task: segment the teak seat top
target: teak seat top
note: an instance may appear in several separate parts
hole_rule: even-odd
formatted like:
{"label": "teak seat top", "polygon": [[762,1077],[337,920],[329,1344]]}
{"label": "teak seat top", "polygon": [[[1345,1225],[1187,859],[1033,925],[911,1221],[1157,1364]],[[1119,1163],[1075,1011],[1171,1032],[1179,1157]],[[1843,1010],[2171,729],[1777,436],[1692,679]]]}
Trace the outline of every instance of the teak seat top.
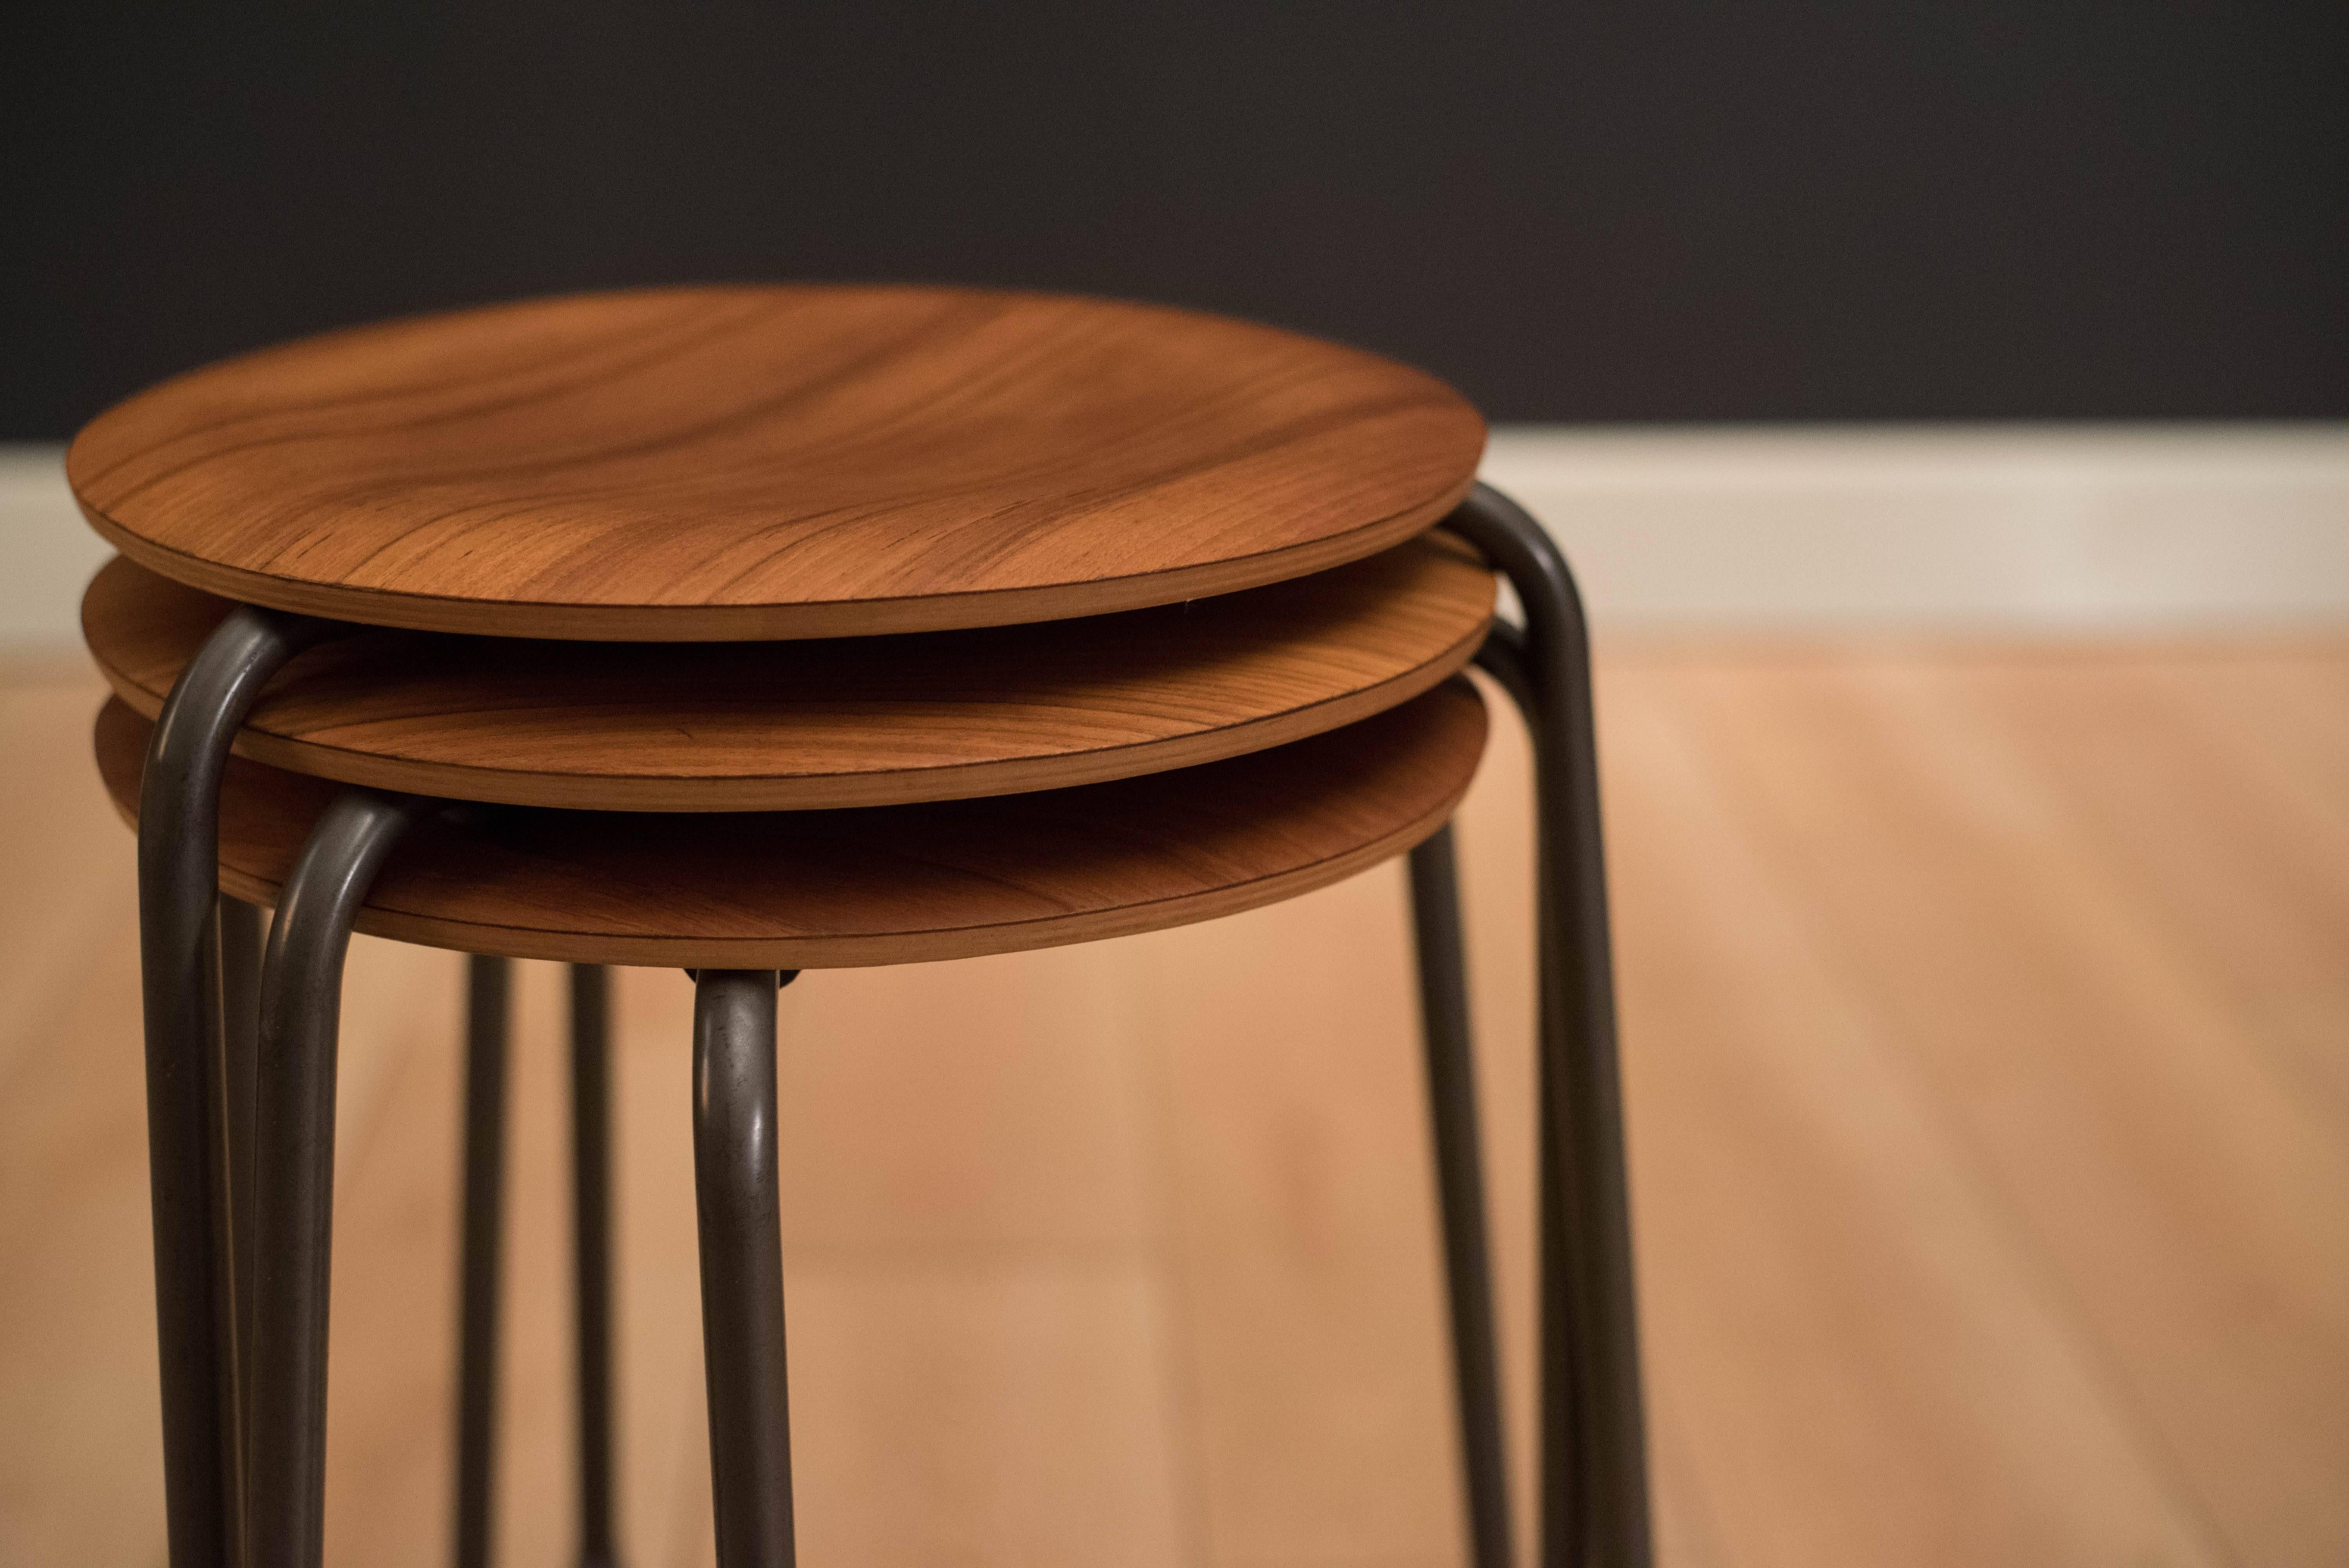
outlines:
{"label": "teak seat top", "polygon": [[[1464,543],[1433,531],[1368,558],[1300,579],[1193,603],[1038,625],[792,643],[585,644],[358,628],[305,652],[270,684],[236,740],[238,754],[295,772],[454,799],[615,810],[757,810],[879,805],[1059,788],[1207,762],[1333,728],[1411,698],[1466,664],[1490,623],[1495,580]],[[151,719],[183,665],[232,606],[119,558],[98,573],[83,600],[84,636],[118,695]]]}
{"label": "teak seat top", "polygon": [[1480,416],[1442,381],[1377,356],[1271,328],[1188,311],[1078,297],[945,287],[781,285],[650,289],[541,299],[339,331],[236,357],[171,378],[100,414],[72,444],[67,471],[87,518],[125,554],[164,575],[232,599],[371,624],[514,636],[690,641],[855,635],[1050,620],[1172,603],[1281,581],[1374,552],[1439,521],[1470,489],[1485,437]]}
{"label": "teak seat top", "polygon": [[[1200,767],[1061,790],[959,801],[830,811],[682,815],[471,808],[426,820],[391,853],[357,923],[362,933],[480,954],[584,963],[754,968],[858,967],[1026,950],[1159,929],[1270,903],[1335,882],[1414,845],[1445,821],[1470,782],[1485,738],[1485,707],[1471,685],[1456,678],[1404,704],[1335,731]],[[272,905],[312,823],[341,786],[232,758],[221,799],[221,884],[231,895]],[[100,771],[119,811],[134,822],[149,723],[115,698],[99,713],[95,739]]]}

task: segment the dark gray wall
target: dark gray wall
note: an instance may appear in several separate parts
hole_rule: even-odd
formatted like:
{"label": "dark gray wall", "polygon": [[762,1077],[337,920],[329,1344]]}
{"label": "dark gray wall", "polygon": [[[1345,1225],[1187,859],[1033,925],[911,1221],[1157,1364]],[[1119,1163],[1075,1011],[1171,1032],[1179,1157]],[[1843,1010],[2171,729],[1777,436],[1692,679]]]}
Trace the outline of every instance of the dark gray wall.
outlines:
{"label": "dark gray wall", "polygon": [[2349,6],[1959,0],[1573,4],[1540,7],[1196,0],[1176,5],[840,4],[727,11],[387,7],[300,20],[106,15],[88,5],[8,25],[0,181],[0,437],[54,437],[144,381],[224,352],[336,323],[531,292],[659,280],[811,276],[975,280],[1081,289],[1203,304],[1356,341],[1436,368],[1503,418],[1586,419],[2344,415],[2349,411]]}

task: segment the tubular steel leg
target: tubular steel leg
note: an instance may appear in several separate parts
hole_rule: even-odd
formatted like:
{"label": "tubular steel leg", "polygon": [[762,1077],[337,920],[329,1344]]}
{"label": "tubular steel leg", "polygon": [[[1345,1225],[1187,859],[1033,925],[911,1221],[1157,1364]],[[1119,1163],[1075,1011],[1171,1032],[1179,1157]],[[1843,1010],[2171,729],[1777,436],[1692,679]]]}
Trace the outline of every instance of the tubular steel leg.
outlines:
{"label": "tubular steel leg", "polygon": [[217,916],[218,793],[232,740],[270,676],[304,648],[336,629],[333,624],[246,606],[232,612],[184,668],[157,721],[145,764],[139,825],[139,879],[150,1179],[169,1560],[175,1568],[228,1568],[237,1561],[241,1384],[237,1284],[232,1271],[239,1222],[232,1212]]}
{"label": "tubular steel leg", "polygon": [[1411,851],[1408,861],[1431,1110],[1454,1355],[1455,1387],[1472,1559],[1475,1568],[1509,1568],[1513,1561],[1500,1387],[1466,975],[1453,830],[1448,824]]}
{"label": "tubular steel leg", "polygon": [[345,792],[320,816],[284,886],[264,962],[255,1140],[257,1262],[247,1464],[247,1568],[316,1568],[321,1563],[336,1053],[342,975],[351,927],[377,872],[398,839],[433,802],[356,789]]}
{"label": "tubular steel leg", "polygon": [[261,909],[224,894],[218,901],[222,1026],[222,1074],[224,1105],[221,1121],[226,1150],[227,1212],[232,1239],[228,1253],[234,1312],[232,1326],[239,1411],[250,1400],[243,1347],[251,1346],[254,1264],[253,1202],[254,1198],[253,1129],[258,1040],[259,988],[264,931]]}
{"label": "tubular steel leg", "polygon": [[496,1434],[496,1411],[511,965],[503,958],[471,955],[468,963],[461,1261],[453,1558],[459,1568],[485,1568],[491,1559]]}
{"label": "tubular steel leg", "polygon": [[600,965],[578,965],[570,969],[575,1290],[575,1335],[578,1409],[579,1561],[582,1568],[612,1568],[617,1560],[614,1527],[610,1182],[609,972]]}
{"label": "tubular steel leg", "polygon": [[1499,627],[1479,657],[1521,704],[1532,737],[1537,779],[1537,851],[1540,873],[1540,1137],[1542,1298],[1541,1484],[1544,1568],[1646,1568],[1651,1556],[1644,1437],[1609,937],[1604,878],[1587,626],[1572,577],[1556,546],[1527,513],[1482,483],[1444,525],[1475,543],[1513,584],[1526,614],[1522,637]]}
{"label": "tubular steel leg", "polygon": [[694,1055],[695,1153],[702,1300],[717,1554],[719,1568],[786,1568],[794,1562],[776,1146],[776,972],[701,970],[697,978]]}

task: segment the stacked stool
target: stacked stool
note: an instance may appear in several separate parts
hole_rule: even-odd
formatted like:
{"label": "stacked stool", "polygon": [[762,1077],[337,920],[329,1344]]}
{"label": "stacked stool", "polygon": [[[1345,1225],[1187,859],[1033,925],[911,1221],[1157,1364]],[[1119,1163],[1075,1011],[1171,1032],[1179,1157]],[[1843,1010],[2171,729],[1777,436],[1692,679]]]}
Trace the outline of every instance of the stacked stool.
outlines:
{"label": "stacked stool", "polygon": [[[471,954],[456,1557],[487,1561],[507,959],[573,964],[582,1562],[612,1562],[605,965],[677,965],[695,975],[694,1136],[717,1553],[724,1565],[793,1561],[775,1124],[775,990],[801,972],[1004,953],[1163,928],[1277,902],[1409,851],[1473,1561],[1512,1560],[1458,903],[1447,821],[1482,755],[1485,709],[1461,671],[1475,661],[1524,711],[1537,766],[1542,1563],[1645,1564],[1649,1543],[1638,1363],[1585,631],[1570,576],[1538,526],[1475,479],[1482,420],[1443,383],[1376,356],[1259,326],[1158,307],[986,290],[805,286],[646,290],[524,303],[332,334],[191,372],[109,409],[73,444],[67,471],[88,520],[121,551],[84,599],[85,635],[115,691],[96,729],[100,774],[138,831],[149,1115],[171,1562],[279,1568],[321,1562],[335,1060],[342,960],[353,929]],[[1516,588],[1524,624],[1495,620],[1495,569]]]}

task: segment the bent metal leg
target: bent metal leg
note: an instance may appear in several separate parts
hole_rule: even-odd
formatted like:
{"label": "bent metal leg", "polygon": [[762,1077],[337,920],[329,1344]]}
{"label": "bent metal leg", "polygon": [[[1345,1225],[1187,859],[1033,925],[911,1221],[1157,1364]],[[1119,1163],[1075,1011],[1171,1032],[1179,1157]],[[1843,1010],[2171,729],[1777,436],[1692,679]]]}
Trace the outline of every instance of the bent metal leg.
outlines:
{"label": "bent metal leg", "polygon": [[238,1561],[241,1429],[239,1300],[245,1293],[233,1272],[240,1219],[233,1212],[217,910],[218,799],[231,742],[268,678],[304,648],[336,629],[330,624],[246,606],[232,613],[182,671],[155,726],[141,785],[138,861],[150,1178],[169,1557],[174,1568],[227,1568]]}
{"label": "bent metal leg", "polygon": [[788,1568],[794,1561],[777,1152],[775,1141],[777,989],[793,972],[701,970],[697,975],[693,1060],[695,1170],[717,1560],[723,1568]]}
{"label": "bent metal leg", "polygon": [[1524,633],[1498,625],[1479,657],[1523,708],[1532,739],[1537,773],[1540,972],[1539,1087],[1542,1374],[1540,1429],[1541,1562],[1547,1568],[1646,1568],[1651,1557],[1644,1431],[1610,947],[1599,815],[1588,632],[1578,595],[1564,559],[1538,524],[1506,497],[1481,483],[1444,525],[1473,542],[1510,581],[1526,612]]}
{"label": "bent metal leg", "polygon": [[1513,1563],[1505,1441],[1465,963],[1453,830],[1449,823],[1412,851],[1408,860],[1431,1119],[1452,1331],[1455,1394],[1472,1562],[1475,1568],[1509,1568]]}
{"label": "bent metal leg", "polygon": [[338,797],[317,820],[283,888],[264,958],[255,1135],[255,1297],[245,1542],[247,1568],[316,1568],[322,1561],[336,1079],[341,985],[350,932],[374,876],[402,834],[436,802],[353,789]]}

